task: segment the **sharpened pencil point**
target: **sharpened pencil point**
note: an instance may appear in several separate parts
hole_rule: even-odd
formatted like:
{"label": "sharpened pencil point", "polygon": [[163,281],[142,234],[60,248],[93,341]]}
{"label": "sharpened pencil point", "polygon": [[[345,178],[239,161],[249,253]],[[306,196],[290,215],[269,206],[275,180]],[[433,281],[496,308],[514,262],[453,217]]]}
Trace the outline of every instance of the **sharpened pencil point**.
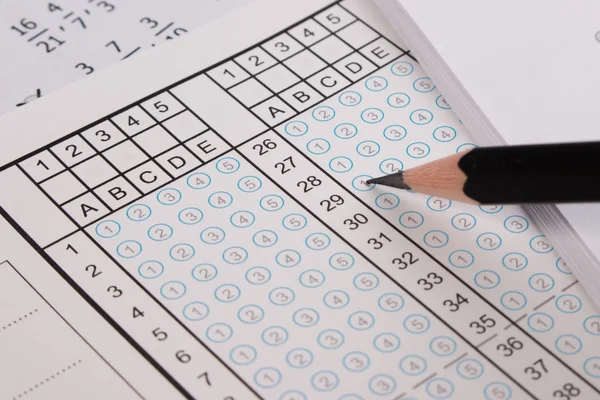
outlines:
{"label": "sharpened pencil point", "polygon": [[403,173],[402,171],[396,173],[376,178],[373,178],[366,181],[367,184],[376,184],[393,187],[406,190],[411,190],[410,186],[404,182]]}

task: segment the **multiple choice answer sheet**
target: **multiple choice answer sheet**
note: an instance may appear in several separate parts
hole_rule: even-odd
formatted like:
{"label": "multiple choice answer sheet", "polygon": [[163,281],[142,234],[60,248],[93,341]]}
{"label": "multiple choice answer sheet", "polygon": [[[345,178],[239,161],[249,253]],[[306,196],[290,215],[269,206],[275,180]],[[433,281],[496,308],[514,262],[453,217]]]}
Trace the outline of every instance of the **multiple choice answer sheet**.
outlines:
{"label": "multiple choice answer sheet", "polygon": [[359,0],[287,2],[256,0],[166,46],[147,52],[0,118],[7,145],[0,149],[0,234],[0,296],[1,396],[8,398],[47,397],[96,398],[307,399],[600,399],[600,314],[565,264],[519,206],[475,206],[364,184],[370,177],[399,171],[476,145],[411,53],[394,38],[372,4]]}

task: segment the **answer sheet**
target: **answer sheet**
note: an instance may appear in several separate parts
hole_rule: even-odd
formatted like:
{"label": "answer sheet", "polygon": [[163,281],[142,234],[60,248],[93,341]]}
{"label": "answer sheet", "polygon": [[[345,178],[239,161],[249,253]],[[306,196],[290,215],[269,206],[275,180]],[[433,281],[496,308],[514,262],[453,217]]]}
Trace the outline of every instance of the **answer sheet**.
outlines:
{"label": "answer sheet", "polygon": [[1,117],[0,128],[6,144],[0,148],[0,319],[0,398],[60,398],[339,399],[600,399],[600,314],[545,237],[519,207],[475,206],[364,184],[371,177],[394,172],[475,146],[446,101],[370,2],[311,0],[293,1],[255,0],[161,48],[149,50]]}

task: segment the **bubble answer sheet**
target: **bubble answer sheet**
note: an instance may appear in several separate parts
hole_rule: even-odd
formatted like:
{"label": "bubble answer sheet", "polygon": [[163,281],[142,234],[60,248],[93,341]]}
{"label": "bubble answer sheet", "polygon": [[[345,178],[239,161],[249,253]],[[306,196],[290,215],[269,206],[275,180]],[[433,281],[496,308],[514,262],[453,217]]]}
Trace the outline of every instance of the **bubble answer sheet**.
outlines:
{"label": "bubble answer sheet", "polygon": [[4,145],[0,149],[0,327],[0,398],[187,398],[233,400],[259,398],[289,400],[322,399],[600,399],[600,313],[547,240],[519,206],[472,206],[366,184],[368,178],[394,172],[475,146],[476,138],[466,132],[446,101],[371,3],[359,0],[305,0],[299,1],[255,0],[159,49],[148,51],[0,117]]}

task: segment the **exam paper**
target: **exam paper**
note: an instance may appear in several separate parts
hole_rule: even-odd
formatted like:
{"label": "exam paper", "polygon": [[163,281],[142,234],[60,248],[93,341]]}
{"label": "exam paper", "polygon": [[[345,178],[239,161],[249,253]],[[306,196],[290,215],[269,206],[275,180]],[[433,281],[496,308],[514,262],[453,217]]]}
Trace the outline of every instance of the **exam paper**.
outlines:
{"label": "exam paper", "polygon": [[[155,51],[149,51],[0,118],[0,128],[9,144],[0,148],[1,231],[0,257],[46,298],[75,330],[70,337],[88,343],[67,361],[91,366],[80,374],[100,374],[115,385],[98,388],[93,394],[151,398],[284,399],[457,398],[519,399],[526,398],[598,398],[600,314],[554,249],[520,207],[474,206],[365,184],[370,177],[396,172],[476,145],[442,95],[369,3],[353,0],[334,2],[257,0]],[[49,364],[18,379],[14,367],[36,362],[26,342],[27,359],[7,344],[0,365],[10,384],[0,386],[5,397],[18,397],[30,389],[43,390],[86,390],[82,380],[39,384],[59,366]],[[16,320],[37,305],[2,307]],[[16,140],[29,133],[31,141]]]}
{"label": "exam paper", "polygon": [[75,0],[51,2],[35,0],[24,1],[7,0],[0,2],[0,40],[3,56],[0,66],[0,114],[47,94],[67,84],[92,74],[110,65],[168,41],[176,39],[194,28],[244,4],[250,0],[172,0],[167,2],[135,0]]}

